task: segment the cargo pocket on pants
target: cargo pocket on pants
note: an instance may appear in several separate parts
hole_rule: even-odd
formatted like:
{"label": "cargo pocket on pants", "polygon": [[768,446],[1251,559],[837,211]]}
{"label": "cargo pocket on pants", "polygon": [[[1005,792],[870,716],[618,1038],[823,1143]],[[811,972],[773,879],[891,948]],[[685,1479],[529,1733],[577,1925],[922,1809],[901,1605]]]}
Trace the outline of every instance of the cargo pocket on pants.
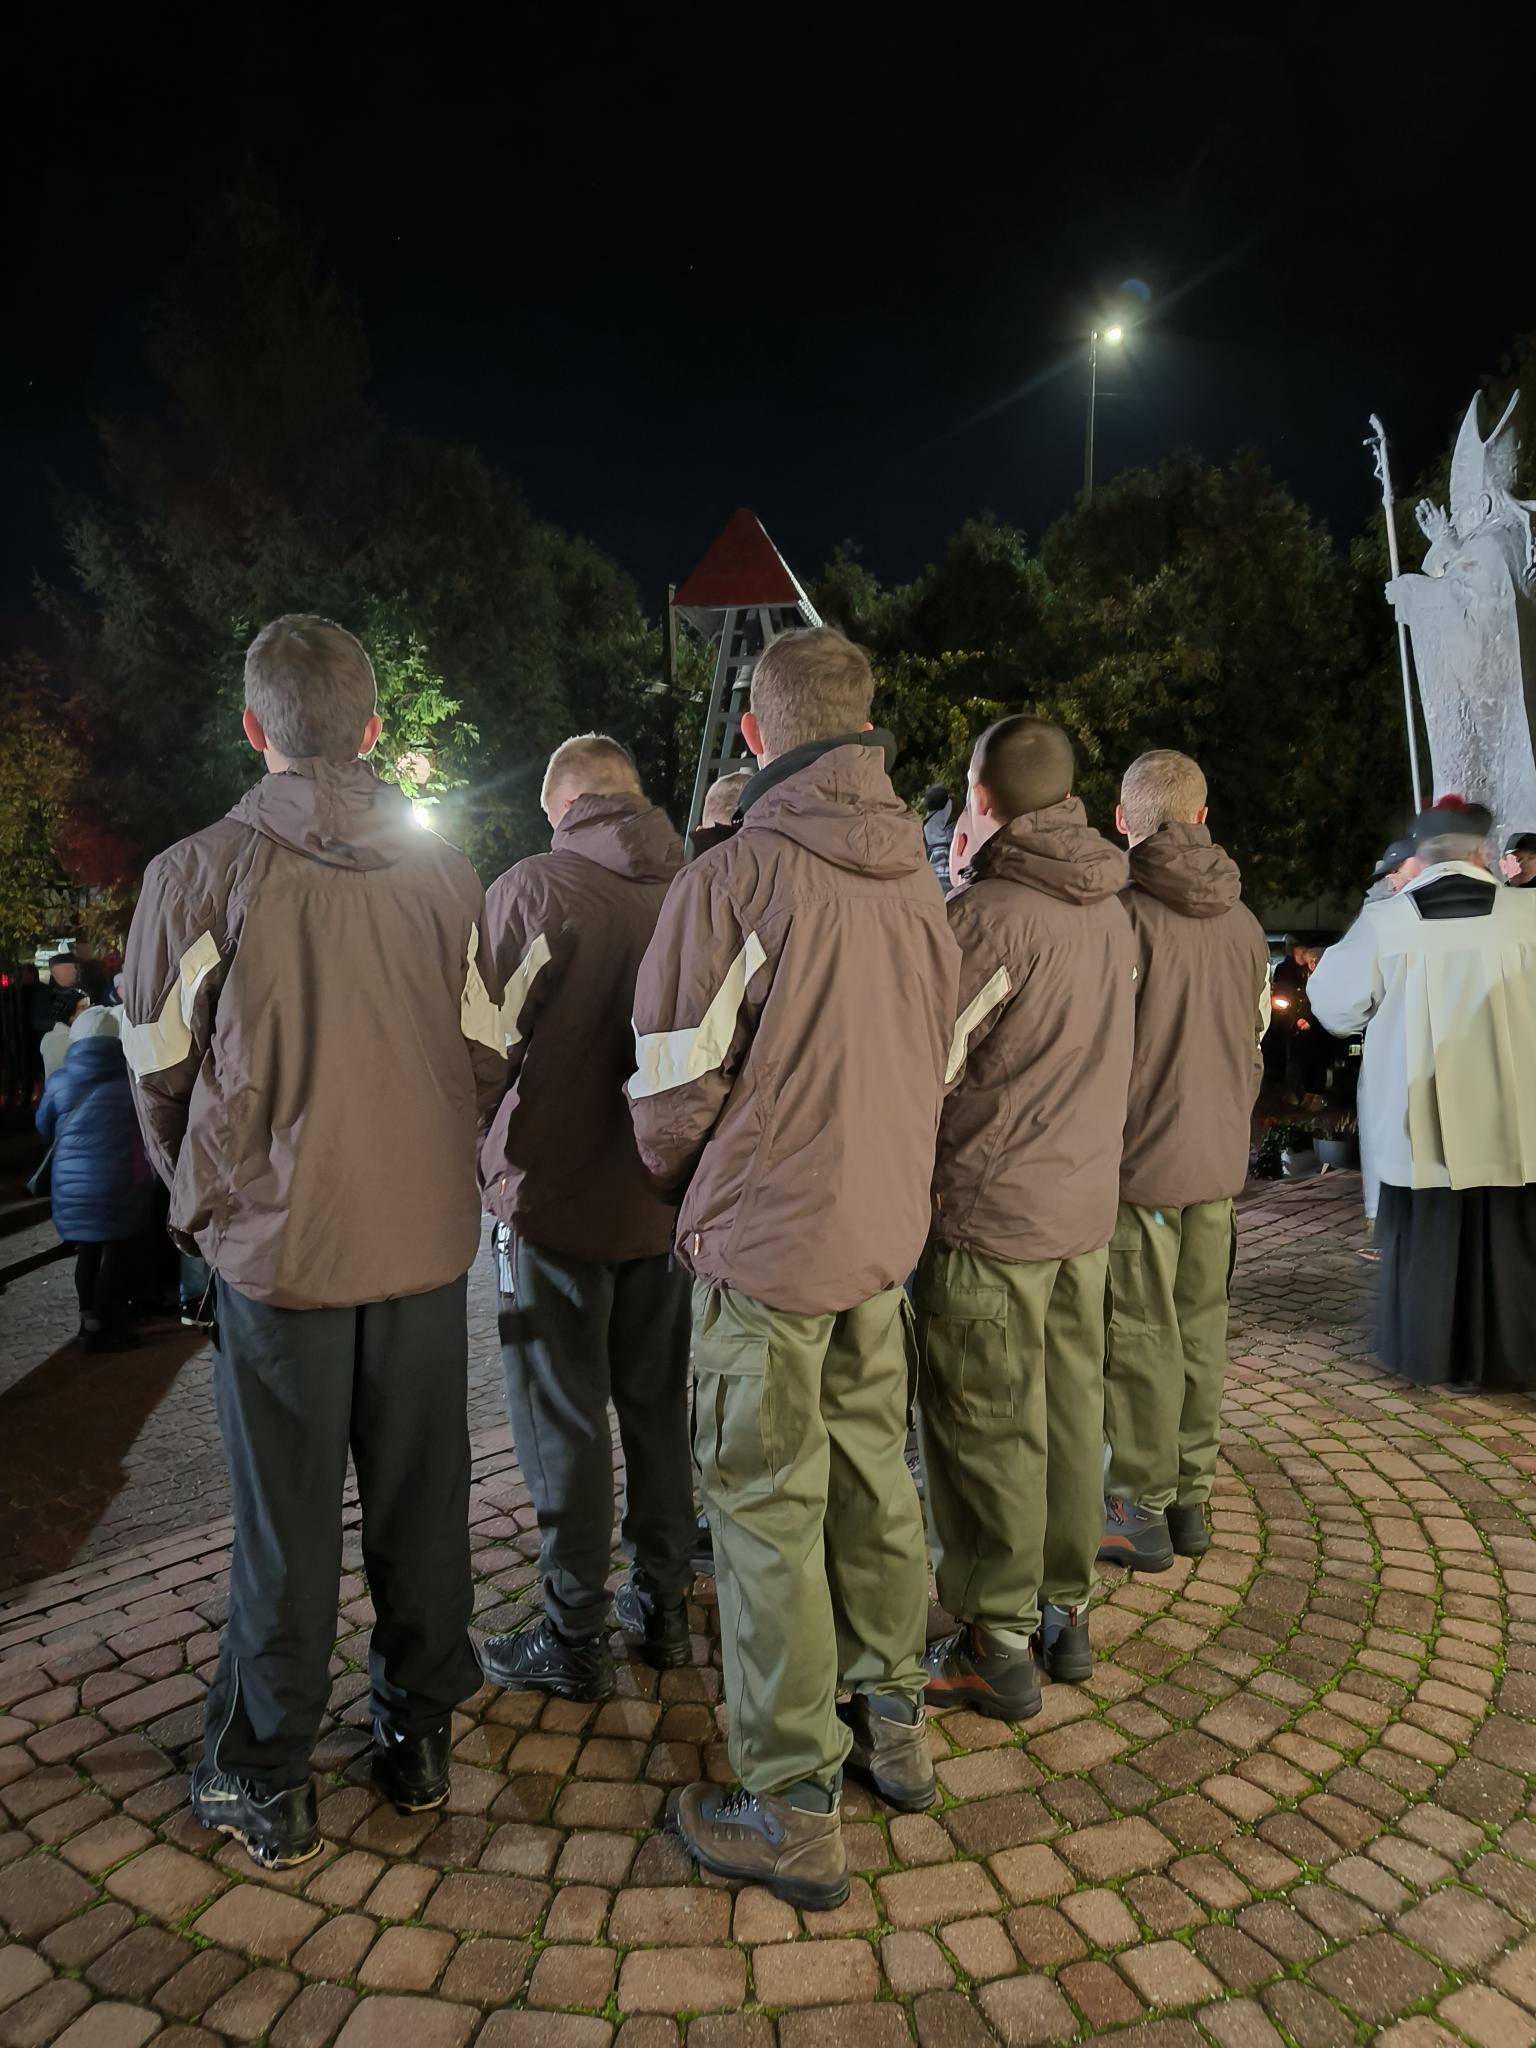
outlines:
{"label": "cargo pocket on pants", "polygon": [[771,1424],[771,1398],[768,1374],[769,1346],[766,1338],[730,1337],[695,1345],[695,1452],[707,1504],[728,1509],[734,1503],[763,1497],[771,1492],[778,1461]]}
{"label": "cargo pocket on pants", "polygon": [[1015,1414],[1015,1392],[1010,1364],[1006,1289],[1001,1288],[949,1291],[918,1301],[922,1379],[951,1411],[968,1423],[981,1423]]}

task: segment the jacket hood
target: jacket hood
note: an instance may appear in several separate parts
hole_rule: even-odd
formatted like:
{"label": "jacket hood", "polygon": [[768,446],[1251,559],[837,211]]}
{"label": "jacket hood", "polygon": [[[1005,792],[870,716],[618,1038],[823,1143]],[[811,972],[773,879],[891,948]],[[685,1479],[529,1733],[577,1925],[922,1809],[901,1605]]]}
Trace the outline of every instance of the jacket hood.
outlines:
{"label": "jacket hood", "polygon": [[928,864],[920,822],[898,798],[889,780],[888,761],[894,758],[895,744],[889,734],[876,731],[793,751],[759,773],[743,794],[741,831],[773,830],[837,867],[879,879],[892,879],[923,870]]}
{"label": "jacket hood", "polygon": [[1223,848],[1214,844],[1205,825],[1169,823],[1131,850],[1129,860],[1131,884],[1160,900],[1177,913],[1192,918],[1210,918],[1225,914],[1241,900],[1240,870]]}
{"label": "jacket hood", "polygon": [[574,852],[625,878],[645,882],[668,882],[682,865],[682,843],[664,811],[639,793],[584,794],[573,802],[553,834],[552,850]]}
{"label": "jacket hood", "polygon": [[1126,885],[1128,870],[1127,855],[1088,825],[1082,803],[1071,797],[1044,810],[1013,819],[980,847],[967,872],[971,880],[994,878],[1022,884],[1064,901],[1087,905],[1118,894]]}
{"label": "jacket hood", "polygon": [[75,1040],[66,1052],[64,1064],[71,1073],[90,1078],[94,1078],[119,1072],[127,1074],[126,1060],[121,1039],[114,1033]]}
{"label": "jacket hood", "polygon": [[383,782],[361,758],[343,766],[317,758],[296,760],[285,772],[267,774],[228,814],[276,843],[331,867],[375,871],[395,865],[413,849],[419,833],[408,798],[397,787]]}

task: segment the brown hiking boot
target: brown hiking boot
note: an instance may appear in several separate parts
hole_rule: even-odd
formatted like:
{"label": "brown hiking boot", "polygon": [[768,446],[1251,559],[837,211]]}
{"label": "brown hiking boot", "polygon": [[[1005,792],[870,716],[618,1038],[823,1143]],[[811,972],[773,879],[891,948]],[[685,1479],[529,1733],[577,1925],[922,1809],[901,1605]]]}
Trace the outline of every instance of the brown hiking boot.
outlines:
{"label": "brown hiking boot", "polygon": [[[836,1709],[853,1738],[848,1764],[869,1781],[882,1799],[902,1811],[917,1812],[934,1805],[939,1791],[929,1750],[926,1716],[922,1708],[901,1700],[859,1694]],[[915,1720],[906,1720],[904,1714],[915,1710]]]}
{"label": "brown hiking boot", "polygon": [[698,1782],[682,1791],[676,1821],[685,1849],[700,1865],[720,1876],[763,1886],[792,1906],[816,1910],[832,1909],[846,1902],[849,1890],[839,1811],[835,1804],[830,1812],[805,1811],[783,1798]]}

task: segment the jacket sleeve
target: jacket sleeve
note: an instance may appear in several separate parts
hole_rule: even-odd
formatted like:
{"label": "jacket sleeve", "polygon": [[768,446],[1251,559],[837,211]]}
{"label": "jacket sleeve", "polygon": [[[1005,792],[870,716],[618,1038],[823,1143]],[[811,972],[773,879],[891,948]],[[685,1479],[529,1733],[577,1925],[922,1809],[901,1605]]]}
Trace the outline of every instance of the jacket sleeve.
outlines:
{"label": "jacket sleeve", "polygon": [[944,1079],[947,1093],[960,1084],[968,1057],[996,1026],[1023,982],[1016,965],[1006,960],[982,917],[975,913],[976,894],[973,889],[951,898],[947,906],[951,931],[961,950],[958,1008]]}
{"label": "jacket sleeve", "polygon": [[47,1081],[35,1115],[35,1126],[40,1135],[51,1142],[55,1136],[57,1123],[63,1107],[60,1098],[62,1091],[61,1070],[57,1070]]}
{"label": "jacket sleeve", "polygon": [[684,868],[672,884],[637,980],[634,1017],[637,1068],[627,1087],[640,1157],[661,1192],[674,1192],[687,1184],[723,1108],[746,1055],[769,984],[766,949],[756,932],[745,930],[737,909],[711,876],[711,863]]}
{"label": "jacket sleeve", "polygon": [[547,902],[547,892],[536,887],[532,863],[523,862],[493,883],[486,899],[485,931],[488,952],[498,988],[502,991],[500,1014],[506,1057],[502,1090],[516,1080],[541,1015],[558,980],[560,965],[557,955],[558,921]]}
{"label": "jacket sleeve", "polygon": [[136,1110],[149,1159],[167,1185],[173,1180],[187,1125],[191,1093],[211,1041],[218,992],[226,965],[210,919],[190,901],[160,856],[149,864],[125,952],[122,1042],[132,1080]]}
{"label": "jacket sleeve", "polygon": [[1386,992],[1380,966],[1375,912],[1364,911],[1344,938],[1326,949],[1305,990],[1314,1015],[1334,1036],[1349,1037],[1363,1030]]}

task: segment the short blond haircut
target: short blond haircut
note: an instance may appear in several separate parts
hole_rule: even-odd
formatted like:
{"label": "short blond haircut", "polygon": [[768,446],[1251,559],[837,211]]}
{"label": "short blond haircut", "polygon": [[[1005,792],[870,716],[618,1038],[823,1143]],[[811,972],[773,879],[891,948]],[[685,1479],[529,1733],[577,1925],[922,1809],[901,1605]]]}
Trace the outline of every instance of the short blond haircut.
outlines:
{"label": "short blond haircut", "polygon": [[834,628],[818,627],[787,632],[772,640],[759,658],[752,673],[750,709],[760,724],[769,755],[776,758],[800,745],[856,732],[868,722],[874,691],[874,678],[866,652]]}
{"label": "short blond haircut", "polygon": [[341,765],[357,758],[366,725],[377,709],[375,670],[359,640],[334,622],[312,615],[284,615],[264,628],[247,651],[244,670],[246,704],[259,722],[271,749],[291,759],[319,758]]}
{"label": "short blond haircut", "polygon": [[541,804],[547,807],[556,796],[608,793],[642,793],[642,787],[637,767],[627,750],[613,738],[594,732],[570,737],[555,749],[549,760],[541,791]]}
{"label": "short blond haircut", "polygon": [[1121,787],[1120,802],[1129,831],[1138,838],[1150,836],[1167,823],[1194,823],[1207,803],[1207,784],[1203,772],[1191,757],[1173,750],[1155,750],[1142,754],[1126,770]]}
{"label": "short blond haircut", "polygon": [[710,787],[704,797],[700,822],[704,826],[720,826],[732,823],[742,793],[752,778],[751,770],[740,770],[720,777]]}

